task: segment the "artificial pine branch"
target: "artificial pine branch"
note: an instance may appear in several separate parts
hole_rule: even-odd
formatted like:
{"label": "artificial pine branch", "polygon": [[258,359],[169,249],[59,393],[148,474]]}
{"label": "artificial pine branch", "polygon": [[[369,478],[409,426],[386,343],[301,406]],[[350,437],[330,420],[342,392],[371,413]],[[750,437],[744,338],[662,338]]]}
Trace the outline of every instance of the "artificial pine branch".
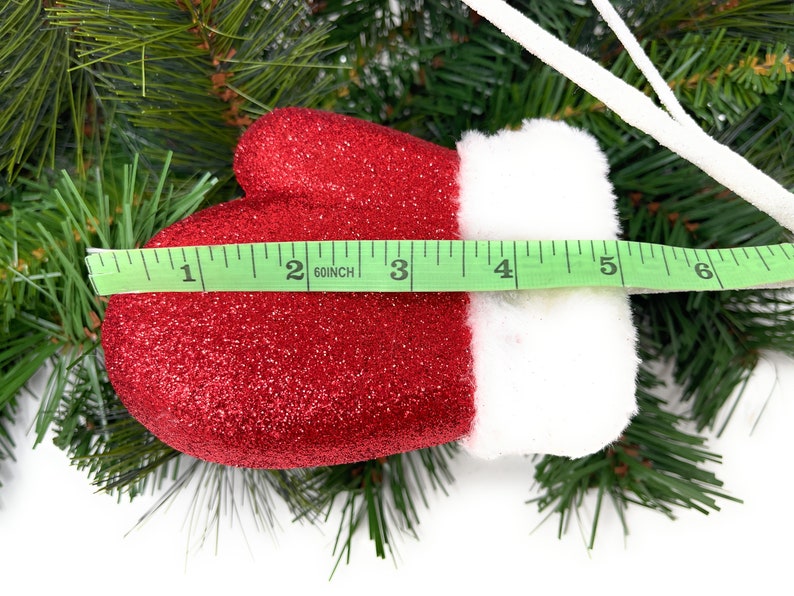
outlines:
{"label": "artificial pine branch", "polygon": [[[31,185],[23,205],[16,208],[12,216],[2,220],[5,255],[16,254],[15,261],[7,263],[3,273],[6,282],[0,288],[0,302],[18,307],[6,309],[5,329],[8,346],[0,357],[0,368],[4,381],[0,395],[0,405],[11,405],[28,379],[48,361],[51,369],[36,418],[36,442],[41,442],[52,427],[56,427],[55,442],[93,472],[97,481],[117,490],[127,489],[134,496],[147,475],[157,469],[151,462],[168,463],[172,458],[171,449],[161,445],[156,454],[158,442],[148,435],[131,441],[128,426],[118,422],[129,417],[111,389],[104,372],[99,345],[99,328],[104,311],[104,302],[96,297],[89,285],[83,262],[87,248],[138,247],[158,230],[196,210],[216,182],[205,175],[184,188],[175,180],[169,181],[168,161],[157,179],[151,180],[134,162],[117,168],[94,168],[87,178],[72,178],[64,173],[50,185],[44,181]],[[95,460],[85,464],[86,453],[94,454]],[[140,442],[151,447],[141,452]]]}
{"label": "artificial pine branch", "polygon": [[[374,8],[368,17],[373,24],[341,50],[339,61],[354,65],[338,105],[358,116],[374,119],[443,144],[452,145],[465,129],[496,130],[531,117],[549,117],[566,120],[593,133],[608,153],[627,239],[684,246],[750,246],[787,240],[779,224],[719,187],[699,170],[649,141],[606,110],[602,104],[528,55],[488,24],[461,9],[458,2],[426,0],[390,13]],[[625,3],[641,30],[644,46],[686,108],[699,119],[703,127],[733,145],[786,184],[791,184],[790,143],[792,64],[788,48],[794,26],[791,3],[762,0],[737,8],[735,3],[715,7],[703,1]],[[718,294],[635,297],[642,346],[651,362],[672,359],[698,427],[710,426],[731,395],[746,380],[763,349],[792,354],[790,305],[780,293],[727,292]],[[660,382],[647,371],[638,398],[643,407],[627,433],[632,439],[580,462],[546,457],[538,469],[539,503],[543,509],[553,502],[564,523],[577,511],[583,493],[594,489],[612,498],[622,509],[633,500],[672,516],[674,507],[717,508],[716,498],[727,498],[715,476],[700,466],[719,460],[703,448],[704,438],[683,434],[675,427],[680,423],[649,390]],[[650,91],[640,72],[586,6],[566,15],[556,2],[514,2],[523,11],[550,16],[544,25],[639,89]],[[366,8],[358,2],[324,2],[322,11],[330,11],[341,35],[357,24]],[[429,42],[425,27],[430,23],[437,32]],[[770,15],[765,29],[755,14]],[[572,485],[572,470],[580,470]]]}
{"label": "artificial pine branch", "polygon": [[[14,458],[14,451],[15,443],[11,437],[9,428],[14,423],[16,411],[16,402],[9,402],[0,411],[0,461]],[[0,487],[2,487],[2,482],[0,482]]]}
{"label": "artificial pine branch", "polygon": [[[58,129],[71,123],[61,121],[61,114],[68,109],[71,82],[68,67],[70,58],[66,32],[48,25],[42,3],[23,0],[12,0],[0,8],[0,39],[4,40],[0,47],[0,103],[0,173],[12,180],[24,169],[29,169],[34,176],[39,176],[45,166],[54,167],[57,156],[56,152],[60,144],[56,138]],[[61,135],[72,137],[74,131],[70,132]]]}
{"label": "artificial pine branch", "polygon": [[[369,537],[375,548],[376,556],[383,558],[394,553],[394,530],[415,537],[419,518],[416,501],[420,500],[427,507],[427,487],[445,492],[445,486],[453,480],[448,465],[457,450],[455,443],[351,464],[320,468],[311,471],[307,479],[306,488],[315,507],[325,511],[327,518],[333,512],[338,501],[342,501],[340,522],[333,551],[337,556],[334,572],[343,560],[349,563],[352,552],[353,539],[366,522]],[[305,513],[314,514],[316,509],[312,508]]]}
{"label": "artificial pine branch", "polygon": [[680,2],[674,2],[667,0],[618,0],[612,3],[625,15],[631,14],[632,22],[636,28],[635,33],[640,40],[649,37],[659,37],[670,38],[693,32],[705,33],[712,30],[725,29],[730,34],[766,43],[770,40],[778,40],[790,46],[792,42],[792,27],[794,27],[794,13],[790,2],[783,0],[720,0],[716,1],[704,0],[692,0]]}
{"label": "artificial pine branch", "polygon": [[303,470],[270,470],[237,468],[182,457],[185,461],[182,468],[149,512],[138,523],[143,524],[159,510],[165,508],[185,493],[189,493],[188,522],[189,540],[197,547],[204,546],[213,536],[216,550],[219,544],[221,522],[228,520],[238,522],[238,530],[244,532],[245,528],[253,526],[257,531],[272,531],[277,525],[275,514],[275,497],[282,499],[289,507],[296,519],[315,521],[320,513],[305,488],[308,472]]}
{"label": "artificial pine branch", "polygon": [[534,478],[543,489],[542,494],[533,500],[542,512],[548,509],[559,517],[559,536],[567,531],[572,518],[580,518],[579,510],[586,496],[595,490],[596,496],[588,547],[593,548],[605,497],[609,498],[627,530],[625,511],[630,502],[658,511],[670,517],[675,517],[674,507],[695,509],[703,513],[719,509],[717,499],[738,500],[725,492],[715,474],[701,466],[720,462],[719,456],[706,450],[706,438],[681,429],[687,420],[666,410],[662,401],[649,391],[660,384],[646,367],[639,373],[637,398],[641,414],[632,422],[618,442],[598,453],[574,460],[546,455],[538,462]]}
{"label": "artificial pine branch", "polygon": [[[275,3],[263,10],[257,2],[74,0],[59,3],[8,2],[0,11],[4,44],[0,51],[0,162],[7,178],[0,203],[0,455],[12,455],[6,427],[26,381],[47,361],[53,370],[36,422],[39,441],[52,428],[56,441],[104,490],[131,496],[170,481],[163,503],[191,486],[200,540],[211,535],[224,511],[238,514],[242,489],[261,527],[273,525],[271,494],[283,498],[298,518],[315,521],[341,504],[344,519],[337,540],[337,563],[350,557],[353,534],[367,524],[379,557],[393,548],[393,530],[414,534],[424,484],[442,488],[450,480],[447,462],[455,448],[447,446],[345,466],[302,471],[237,471],[198,462],[187,463],[127,415],[106,379],[99,342],[102,307],[86,285],[81,261],[87,244],[117,248],[140,244],[161,228],[191,212],[208,197],[207,179],[192,176],[209,169],[223,180],[230,179],[230,155],[241,127],[276,104],[318,105],[375,120],[449,146],[467,129],[496,130],[530,117],[556,117],[590,130],[607,150],[627,239],[688,246],[751,246],[784,240],[780,227],[605,111],[604,106],[535,60],[455,0],[424,0],[410,3],[342,1],[311,2],[311,18],[302,2]],[[687,109],[709,130],[787,185],[794,184],[791,164],[794,129],[791,58],[794,6],[782,0],[719,2],[618,2],[631,16],[647,49]],[[794,353],[790,301],[777,292],[726,292],[717,294],[634,297],[642,345],[650,361],[671,360],[697,426],[708,427],[766,349]],[[645,369],[638,397],[643,408],[618,445],[581,461],[544,458],[538,467],[539,506],[558,512],[564,529],[587,490],[612,500],[621,514],[632,501],[672,516],[676,506],[712,510],[727,496],[708,466],[719,460],[696,434],[680,432],[681,422],[651,393],[659,381]],[[514,2],[552,31],[641,89],[645,82],[587,5],[550,0]],[[160,168],[171,150],[175,167]],[[63,166],[70,176],[53,173]]]}
{"label": "artificial pine branch", "polygon": [[174,164],[188,172],[207,171],[227,175],[239,130],[251,122],[252,118],[278,104],[309,104],[325,94],[328,83],[318,74],[324,49],[324,30],[307,26],[305,7],[298,3],[278,3],[264,11],[257,1],[221,2],[210,0],[191,2],[125,0],[72,0],[54,5],[47,10],[48,22],[67,33],[75,55],[71,71],[88,74],[94,88],[96,106],[112,110],[118,123],[113,129],[133,151],[154,162],[161,161],[166,152],[172,152]]}
{"label": "artificial pine branch", "polygon": [[[223,179],[231,179],[231,153],[240,129],[257,114],[280,102],[313,104],[323,99],[331,79],[320,74],[325,32],[306,23],[307,8],[300,3],[283,3],[264,11],[257,2],[139,2],[74,0],[57,3],[9,2],[1,10],[4,45],[0,49],[0,106],[1,163],[8,176],[0,200],[0,336],[5,346],[0,356],[0,419],[11,419],[20,390],[41,364],[53,360],[53,371],[36,421],[39,441],[51,426],[57,427],[56,442],[79,455],[90,445],[98,458],[104,433],[82,433],[98,411],[85,412],[85,404],[101,404],[114,410],[99,390],[95,365],[84,370],[80,357],[95,357],[103,305],[95,302],[80,266],[88,240],[105,247],[133,246],[149,239],[155,232],[192,212],[206,199],[208,187],[193,194],[194,201],[177,190],[175,199],[181,206],[138,200],[142,195],[160,195],[164,189],[148,185],[118,164],[143,149],[138,168],[157,178],[157,165],[167,158],[187,166],[170,177],[176,187],[191,181],[200,167],[212,167]],[[146,478],[150,455],[131,456],[132,448],[120,463],[81,460],[107,488],[136,492],[137,482]],[[71,383],[89,369],[94,379],[89,400]],[[122,216],[127,220],[123,231],[111,221]],[[71,176],[54,174],[59,167],[70,169]],[[5,441],[0,456],[9,454],[11,444]],[[153,209],[141,214],[140,204]],[[23,171],[29,180],[16,178]],[[0,424],[0,437],[8,433]]]}
{"label": "artificial pine branch", "polygon": [[674,362],[673,380],[681,387],[681,400],[690,402],[690,414],[700,431],[706,428],[714,429],[716,423],[737,390],[742,387],[765,352],[775,351],[794,356],[794,308],[788,295],[779,291],[736,291],[695,294],[675,294],[640,297],[635,302],[639,321],[646,345],[654,347],[653,357],[658,360]]}

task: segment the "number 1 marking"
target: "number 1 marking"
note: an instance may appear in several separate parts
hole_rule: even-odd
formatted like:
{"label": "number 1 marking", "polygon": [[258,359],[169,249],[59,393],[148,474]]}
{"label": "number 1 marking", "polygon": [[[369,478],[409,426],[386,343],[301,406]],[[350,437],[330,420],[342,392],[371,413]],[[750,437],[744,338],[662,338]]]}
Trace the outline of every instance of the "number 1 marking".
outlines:
{"label": "number 1 marking", "polygon": [[185,278],[181,281],[186,282],[194,282],[198,281],[196,279],[192,277],[190,266],[189,264],[186,264],[179,268],[179,269],[183,270],[185,275]]}

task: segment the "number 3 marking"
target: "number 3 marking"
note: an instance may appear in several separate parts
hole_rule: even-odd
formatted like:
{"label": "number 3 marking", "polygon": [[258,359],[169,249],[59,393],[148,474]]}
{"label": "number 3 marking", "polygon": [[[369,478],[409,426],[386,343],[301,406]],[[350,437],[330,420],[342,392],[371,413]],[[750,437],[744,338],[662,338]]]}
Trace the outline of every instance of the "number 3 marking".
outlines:
{"label": "number 3 marking", "polygon": [[398,281],[405,280],[408,276],[408,262],[403,259],[396,259],[391,262],[391,265],[395,270],[390,273],[390,276],[393,280]]}

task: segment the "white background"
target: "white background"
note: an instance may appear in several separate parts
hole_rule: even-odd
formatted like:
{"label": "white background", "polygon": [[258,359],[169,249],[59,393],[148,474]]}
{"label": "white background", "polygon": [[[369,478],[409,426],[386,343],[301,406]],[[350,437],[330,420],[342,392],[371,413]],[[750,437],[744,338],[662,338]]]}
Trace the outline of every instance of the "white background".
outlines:
{"label": "white background", "polygon": [[461,455],[452,463],[456,480],[447,495],[431,495],[430,510],[421,509],[420,539],[398,539],[398,561],[377,559],[365,535],[355,545],[351,565],[342,565],[330,581],[336,519],[321,527],[292,524],[285,511],[280,511],[281,527],[272,534],[256,531],[247,520],[223,525],[218,543],[191,550],[185,523],[186,504],[184,499],[138,528],[136,522],[154,502],[154,497],[118,504],[114,498],[95,493],[83,474],[70,466],[67,457],[48,442],[33,450],[29,427],[34,404],[25,411],[16,429],[17,461],[2,464],[0,496],[0,578],[3,594],[58,593],[166,594],[178,588],[181,594],[255,594],[320,592],[326,594],[406,594],[406,590],[497,593],[670,594],[718,593],[793,594],[794,537],[792,461],[787,442],[794,419],[794,366],[781,358],[769,358],[759,368],[726,433],[709,445],[725,459],[715,468],[730,492],[745,503],[721,502],[722,511],[707,515],[681,510],[677,521],[636,507],[628,512],[630,535],[624,539],[621,524],[609,505],[603,512],[595,549],[587,551],[582,535],[589,529],[584,519],[582,531],[574,524],[561,541],[556,538],[556,517],[535,530],[543,517],[526,500],[532,497],[532,462],[520,458],[481,463]]}

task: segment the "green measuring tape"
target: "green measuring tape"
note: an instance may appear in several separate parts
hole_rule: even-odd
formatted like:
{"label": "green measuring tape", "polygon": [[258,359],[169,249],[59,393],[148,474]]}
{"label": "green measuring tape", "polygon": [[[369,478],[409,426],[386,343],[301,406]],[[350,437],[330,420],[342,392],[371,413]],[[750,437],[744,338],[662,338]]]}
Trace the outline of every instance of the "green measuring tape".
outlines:
{"label": "green measuring tape", "polygon": [[335,241],[282,242],[121,250],[90,250],[86,260],[93,286],[98,295],[147,292],[273,291],[284,292],[419,292],[500,291],[570,287],[623,287],[635,292],[703,291],[794,285],[794,243],[729,249],[694,249],[625,241],[556,240],[546,241],[405,240]]}

